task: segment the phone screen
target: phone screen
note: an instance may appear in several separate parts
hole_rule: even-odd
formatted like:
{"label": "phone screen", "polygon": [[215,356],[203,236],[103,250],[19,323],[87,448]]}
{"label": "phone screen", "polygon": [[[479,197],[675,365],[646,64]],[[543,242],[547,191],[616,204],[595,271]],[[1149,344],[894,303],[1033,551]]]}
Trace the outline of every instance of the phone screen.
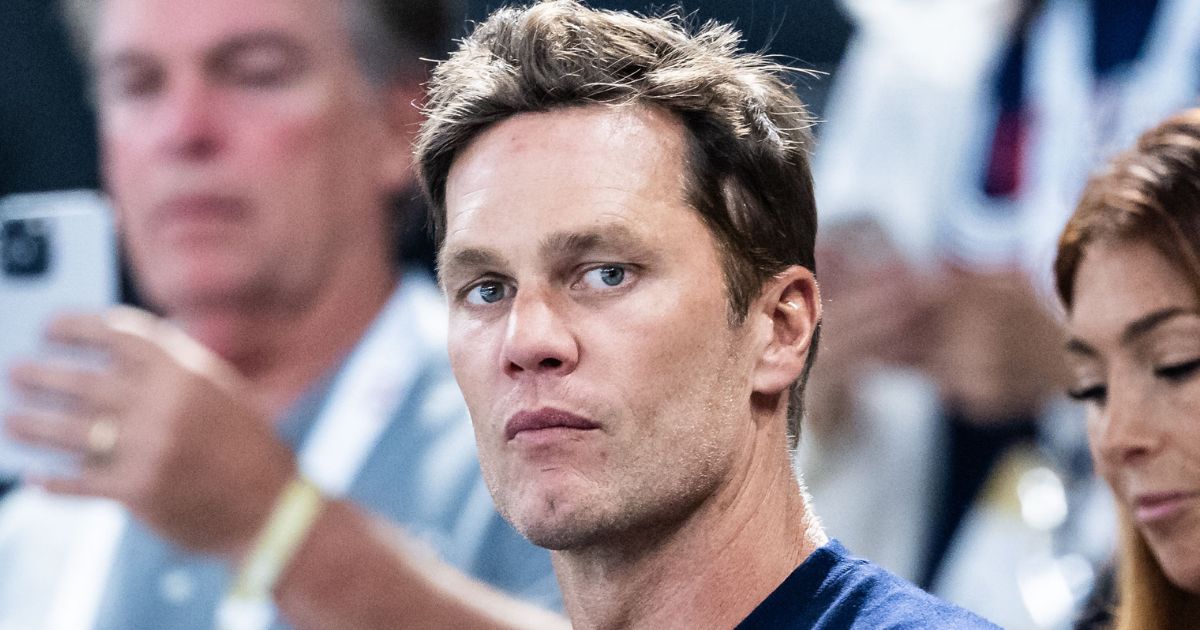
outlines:
{"label": "phone screen", "polygon": [[[44,355],[43,332],[51,317],[66,311],[82,312],[101,310],[116,302],[119,290],[116,241],[111,210],[103,197],[91,190],[13,195],[0,200],[0,428],[5,414],[20,404],[8,383],[7,370],[14,360]],[[15,478],[26,472],[60,471],[72,464],[61,455],[35,450],[13,442],[0,430],[0,480]]]}

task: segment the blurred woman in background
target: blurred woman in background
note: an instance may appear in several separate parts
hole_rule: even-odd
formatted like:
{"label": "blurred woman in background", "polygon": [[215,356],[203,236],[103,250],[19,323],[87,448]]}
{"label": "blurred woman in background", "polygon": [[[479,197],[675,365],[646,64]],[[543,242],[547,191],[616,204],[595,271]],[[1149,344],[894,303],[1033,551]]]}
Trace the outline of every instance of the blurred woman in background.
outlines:
{"label": "blurred woman in background", "polygon": [[1124,630],[1147,628],[1195,628],[1200,622],[1200,108],[1173,117],[1144,134],[1133,148],[1090,181],[1061,238],[1055,268],[1058,294],[1068,313],[1068,352],[1074,376],[1071,395],[1088,406],[1088,434],[1096,467],[1112,488],[1120,511],[1122,538],[1119,561],[1115,629]]}

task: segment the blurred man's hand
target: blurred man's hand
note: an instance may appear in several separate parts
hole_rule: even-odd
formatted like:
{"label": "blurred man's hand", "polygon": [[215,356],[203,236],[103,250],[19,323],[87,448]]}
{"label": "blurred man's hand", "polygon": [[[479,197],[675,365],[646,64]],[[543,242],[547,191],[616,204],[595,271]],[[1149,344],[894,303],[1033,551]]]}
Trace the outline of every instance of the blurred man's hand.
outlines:
{"label": "blurred man's hand", "polygon": [[[65,316],[52,323],[46,341],[65,350],[50,358],[15,366],[9,378],[27,404],[8,415],[7,428],[14,438],[35,446],[51,447],[78,456],[81,465],[76,476],[34,479],[51,492],[106,497],[117,500],[162,535],[189,549],[234,555],[248,548],[296,466],[292,452],[276,437],[266,413],[260,410],[242,379],[229,365],[166,321],[134,309],[118,308],[104,315]],[[100,361],[79,360],[79,355],[96,355]]]}
{"label": "blurred man's hand", "polygon": [[934,286],[906,261],[877,223],[864,220],[835,225],[821,240],[816,251],[822,291],[826,299],[818,357],[807,392],[810,425],[820,432],[826,423],[840,423],[853,417],[853,396],[864,372],[880,365],[914,366],[923,364],[931,342],[933,305],[937,302]]}
{"label": "blurred man's hand", "polygon": [[929,368],[941,390],[943,398],[966,416],[981,422],[1003,421],[1016,417],[1036,417],[1045,399],[1064,390],[1066,368],[1060,351],[1062,333],[1051,315],[1040,302],[1026,274],[1021,271],[977,271],[948,267],[944,274],[945,292],[941,310],[940,342]]}

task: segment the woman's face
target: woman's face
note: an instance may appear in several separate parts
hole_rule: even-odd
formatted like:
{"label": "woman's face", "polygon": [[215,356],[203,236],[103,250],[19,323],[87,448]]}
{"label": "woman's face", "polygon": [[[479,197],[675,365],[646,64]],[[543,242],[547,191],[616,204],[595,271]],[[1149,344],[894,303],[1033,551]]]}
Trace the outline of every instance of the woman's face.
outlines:
{"label": "woman's face", "polygon": [[1193,286],[1199,279],[1185,277],[1156,250],[1141,240],[1090,245],[1077,271],[1073,308],[1068,321],[1070,336],[1067,348],[1073,371],[1072,396],[1087,403],[1089,439],[1096,466],[1113,489],[1118,502],[1131,517],[1171,581],[1189,592],[1200,594],[1200,309]]}

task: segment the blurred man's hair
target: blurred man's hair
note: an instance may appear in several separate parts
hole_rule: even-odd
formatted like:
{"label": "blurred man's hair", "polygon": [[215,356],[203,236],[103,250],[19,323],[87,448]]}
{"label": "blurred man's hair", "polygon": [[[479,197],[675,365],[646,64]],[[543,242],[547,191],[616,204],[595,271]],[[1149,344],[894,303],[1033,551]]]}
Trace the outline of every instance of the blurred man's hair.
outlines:
{"label": "blurred man's hair", "polygon": [[[445,185],[453,160],[487,127],[517,114],[592,104],[650,106],[669,112],[687,128],[688,198],[716,239],[721,254],[732,325],[740,325],[768,278],[794,264],[814,270],[815,204],[809,162],[811,116],[788,82],[794,71],[759,55],[740,52],[740,35],[728,26],[710,23],[692,29],[677,12],[656,18],[589,8],[573,0],[555,0],[526,7],[501,9],[483,22],[433,74],[417,156],[423,184],[430,201],[435,240],[440,249],[446,225]],[[794,440],[798,434],[806,369],[792,389],[788,429]],[[810,367],[816,352],[815,336],[808,360]]]}
{"label": "blurred man's hair", "polygon": [[[421,59],[437,59],[448,49],[452,32],[462,20],[461,0],[390,1],[386,0],[332,0],[342,4],[345,22],[357,60],[365,75],[374,85],[383,86],[399,79],[422,79]],[[78,53],[86,61],[90,61],[98,10],[103,0],[60,0],[63,15],[72,41]],[[253,10],[253,3],[249,3],[246,10]]]}

